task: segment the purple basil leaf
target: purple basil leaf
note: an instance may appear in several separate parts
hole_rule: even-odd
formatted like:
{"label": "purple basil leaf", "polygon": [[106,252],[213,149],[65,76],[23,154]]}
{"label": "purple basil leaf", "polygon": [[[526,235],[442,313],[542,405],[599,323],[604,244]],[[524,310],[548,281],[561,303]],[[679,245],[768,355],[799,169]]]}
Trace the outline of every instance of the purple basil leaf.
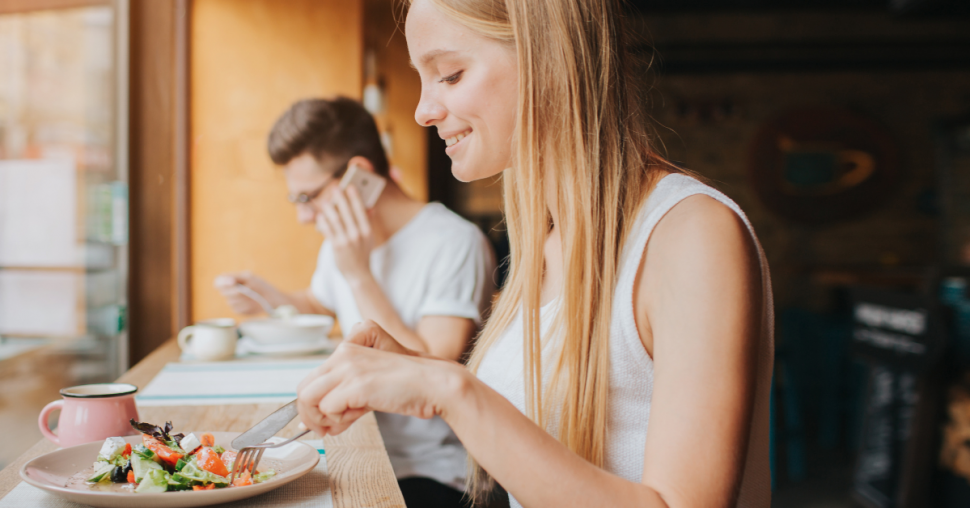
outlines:
{"label": "purple basil leaf", "polygon": [[133,418],[130,422],[133,428],[141,433],[149,435],[163,442],[168,442],[173,440],[173,438],[169,436],[169,432],[172,428],[172,423],[167,421],[164,428],[147,422],[136,422]]}
{"label": "purple basil leaf", "polygon": [[144,422],[138,422],[131,418],[130,422],[131,426],[136,430],[144,434],[154,436],[160,432],[160,428],[152,424]]}
{"label": "purple basil leaf", "polygon": [[169,437],[169,432],[173,429],[173,425],[170,421],[165,423],[164,427],[162,430],[163,441],[170,441],[172,440],[170,436]]}

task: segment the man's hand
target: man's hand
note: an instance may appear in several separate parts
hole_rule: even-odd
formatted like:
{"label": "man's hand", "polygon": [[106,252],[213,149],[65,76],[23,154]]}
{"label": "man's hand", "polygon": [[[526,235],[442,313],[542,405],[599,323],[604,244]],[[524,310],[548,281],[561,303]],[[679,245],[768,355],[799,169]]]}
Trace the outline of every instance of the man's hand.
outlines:
{"label": "man's hand", "polygon": [[365,320],[354,325],[344,340],[344,342],[356,344],[362,346],[384,351],[411,356],[423,356],[418,352],[414,351],[404,346],[372,320]]}
{"label": "man's hand", "polygon": [[335,191],[331,200],[323,204],[321,212],[316,217],[318,230],[331,240],[334,250],[336,265],[346,279],[351,282],[371,276],[370,265],[370,254],[373,248],[373,233],[367,211],[364,207],[356,188],[351,187],[344,191]]}
{"label": "man's hand", "polygon": [[287,298],[279,290],[263,279],[247,271],[222,274],[216,277],[214,284],[215,288],[224,296],[231,309],[236,313],[246,315],[257,314],[264,311],[261,305],[238,290],[236,285],[244,285],[262,296],[275,307],[287,302]]}

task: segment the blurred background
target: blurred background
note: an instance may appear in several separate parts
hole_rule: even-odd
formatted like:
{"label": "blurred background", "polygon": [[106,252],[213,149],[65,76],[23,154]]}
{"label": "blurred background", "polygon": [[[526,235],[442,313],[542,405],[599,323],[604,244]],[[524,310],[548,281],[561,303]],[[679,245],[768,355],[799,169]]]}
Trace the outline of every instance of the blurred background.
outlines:
{"label": "blurred background", "polygon": [[[750,217],[769,259],[775,291],[777,353],[772,404],[774,504],[780,507],[970,506],[970,276],[970,4],[964,0],[630,0],[626,7],[628,42],[640,61],[633,78],[643,83],[659,149],[737,201]],[[404,189],[417,199],[440,201],[483,227],[501,257],[508,249],[501,223],[501,182],[462,184],[452,178],[442,139],[412,121],[420,88],[398,23],[400,4],[387,0],[2,0],[0,4],[0,430],[0,468],[40,439],[35,415],[67,385],[112,380],[193,321],[233,315],[211,284],[217,273],[251,269],[291,291],[307,286],[322,238],[313,228],[297,225],[282,178],[265,153],[265,136],[276,117],[298,98],[339,94],[362,99],[375,116]]]}

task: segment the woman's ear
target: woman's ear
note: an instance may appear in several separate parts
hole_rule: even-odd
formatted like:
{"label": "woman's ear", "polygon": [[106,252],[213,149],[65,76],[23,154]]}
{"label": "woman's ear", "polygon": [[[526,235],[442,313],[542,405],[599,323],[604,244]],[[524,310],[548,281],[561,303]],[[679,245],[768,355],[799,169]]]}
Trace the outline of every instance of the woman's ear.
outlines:
{"label": "woman's ear", "polygon": [[372,163],[366,157],[360,156],[355,156],[348,161],[348,168],[356,164],[360,169],[367,171],[371,173],[375,173],[375,169]]}

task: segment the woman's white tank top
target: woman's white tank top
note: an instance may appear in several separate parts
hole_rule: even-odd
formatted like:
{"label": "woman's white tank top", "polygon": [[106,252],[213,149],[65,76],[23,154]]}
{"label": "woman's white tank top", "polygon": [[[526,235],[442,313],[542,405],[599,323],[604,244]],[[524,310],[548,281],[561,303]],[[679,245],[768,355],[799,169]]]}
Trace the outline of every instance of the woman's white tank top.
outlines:
{"label": "woman's white tank top", "polygon": [[[737,506],[747,508],[769,508],[771,495],[769,456],[769,401],[773,362],[773,310],[770,277],[766,259],[749,221],[737,205],[725,195],[693,178],[672,173],[660,181],[643,207],[622,251],[612,313],[609,350],[610,372],[605,469],[627,480],[640,483],[642,476],[645,445],[650,414],[653,385],[653,361],[643,347],[635,323],[633,305],[634,282],[649,236],[658,222],[672,207],[689,196],[700,194],[712,197],[730,208],[742,218],[752,236],[759,253],[763,286],[763,321],[758,353],[755,401],[747,454]],[[479,367],[477,375],[484,382],[504,396],[521,411],[525,411],[523,347],[523,332],[520,314],[487,353]],[[558,300],[554,300],[541,308],[541,334],[545,334],[550,326]],[[543,366],[551,364],[556,340],[543,340]],[[552,415],[551,431],[555,436],[558,430],[556,415]],[[510,496],[511,507],[521,507],[519,503]],[[551,369],[543,369],[544,378]]]}

